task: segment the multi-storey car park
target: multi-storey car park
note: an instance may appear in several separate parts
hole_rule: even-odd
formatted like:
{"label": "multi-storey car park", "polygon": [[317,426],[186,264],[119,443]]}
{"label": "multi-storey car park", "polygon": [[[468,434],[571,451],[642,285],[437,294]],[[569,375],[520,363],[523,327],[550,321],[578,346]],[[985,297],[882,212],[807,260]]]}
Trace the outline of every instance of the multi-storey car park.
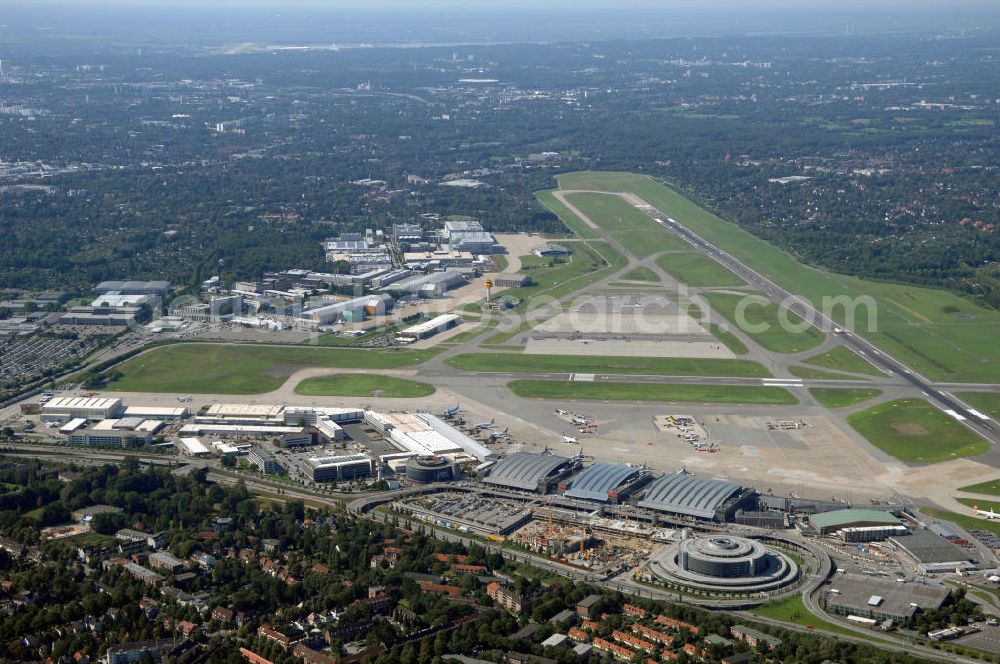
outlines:
{"label": "multi-storey car park", "polygon": [[799,577],[799,566],[788,556],[758,540],[728,535],[708,535],[704,536],[686,536],[670,545],[665,552],[650,562],[650,570],[654,578],[666,584],[686,591],[737,594],[772,592],[795,583]]}

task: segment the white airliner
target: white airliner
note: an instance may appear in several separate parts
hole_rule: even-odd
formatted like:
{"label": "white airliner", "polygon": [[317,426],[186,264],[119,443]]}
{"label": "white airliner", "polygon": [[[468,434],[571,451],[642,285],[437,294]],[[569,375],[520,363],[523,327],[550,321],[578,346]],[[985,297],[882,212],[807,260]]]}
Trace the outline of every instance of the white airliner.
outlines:
{"label": "white airliner", "polygon": [[995,520],[1000,519],[1000,513],[996,513],[992,508],[988,511],[980,510],[976,504],[974,504],[973,508],[975,515],[984,517],[988,520]]}

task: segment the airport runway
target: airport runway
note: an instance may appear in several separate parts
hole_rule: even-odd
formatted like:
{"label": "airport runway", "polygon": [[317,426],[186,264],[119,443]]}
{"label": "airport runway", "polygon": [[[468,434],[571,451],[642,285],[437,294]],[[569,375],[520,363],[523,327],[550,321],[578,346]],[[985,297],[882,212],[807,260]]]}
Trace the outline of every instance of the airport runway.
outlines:
{"label": "airport runway", "polygon": [[[788,309],[828,335],[840,329],[839,325],[802,298],[793,295],[727,252],[710,243],[660,210],[645,203],[635,206],[666,231],[677,235],[742,278],[753,288],[763,293],[774,302],[787,304]],[[844,345],[866,359],[882,371],[898,377],[920,392],[929,401],[993,444],[1000,443],[1000,427],[996,422],[975,410],[951,394],[939,389],[930,381],[912,370],[902,362],[882,351],[869,341],[854,333],[847,331],[840,334]]]}

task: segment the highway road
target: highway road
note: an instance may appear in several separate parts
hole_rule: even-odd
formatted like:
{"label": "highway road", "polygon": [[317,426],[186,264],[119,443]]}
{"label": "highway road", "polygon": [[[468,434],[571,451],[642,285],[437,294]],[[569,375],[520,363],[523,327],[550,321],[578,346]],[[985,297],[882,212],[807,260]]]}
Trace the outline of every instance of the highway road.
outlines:
{"label": "highway road", "polygon": [[[791,311],[825,333],[834,333],[840,326],[810,303],[784,289],[740,260],[706,240],[653,206],[645,204],[636,206],[663,229],[678,236],[745,280],[751,287],[761,292],[773,301],[784,305]],[[993,444],[1000,443],[1000,426],[993,420],[979,413],[952,395],[936,387],[933,383],[856,333],[846,332],[842,334],[844,345],[856,352],[887,374],[897,376],[917,390],[929,401]]]}

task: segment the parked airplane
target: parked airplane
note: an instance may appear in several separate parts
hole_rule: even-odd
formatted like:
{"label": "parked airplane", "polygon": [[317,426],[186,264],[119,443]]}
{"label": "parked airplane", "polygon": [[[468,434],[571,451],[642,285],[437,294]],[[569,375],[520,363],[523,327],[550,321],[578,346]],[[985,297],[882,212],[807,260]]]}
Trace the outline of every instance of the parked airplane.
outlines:
{"label": "parked airplane", "polygon": [[577,444],[579,440],[575,437],[571,436],[563,435],[563,442],[569,444]]}
{"label": "parked airplane", "polygon": [[495,418],[487,422],[480,423],[475,425],[475,430],[484,430],[492,428],[495,424]]}
{"label": "parked airplane", "polygon": [[443,418],[450,418],[457,414],[460,410],[460,404],[456,404],[454,407],[445,409],[443,413]]}

